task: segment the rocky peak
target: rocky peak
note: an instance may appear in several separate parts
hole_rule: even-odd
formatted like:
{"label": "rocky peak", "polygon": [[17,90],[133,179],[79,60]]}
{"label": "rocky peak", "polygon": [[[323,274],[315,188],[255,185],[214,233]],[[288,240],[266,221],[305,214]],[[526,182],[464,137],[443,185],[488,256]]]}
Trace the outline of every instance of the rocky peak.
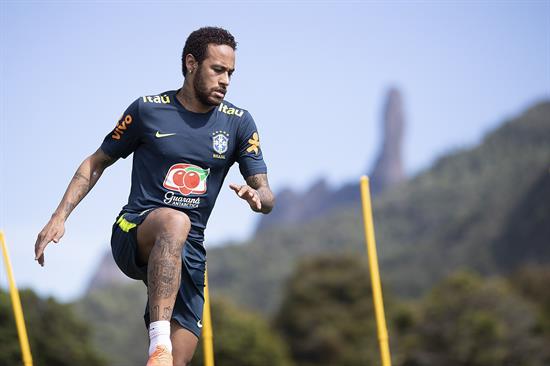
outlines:
{"label": "rocky peak", "polygon": [[403,169],[402,156],[402,148],[404,133],[404,113],[401,93],[396,88],[390,88],[384,110],[384,116],[382,120],[382,146],[379,152],[378,157],[370,175],[371,189],[372,193],[377,193],[403,180],[405,176]]}
{"label": "rocky peak", "polygon": [[[358,201],[359,197],[357,182],[352,182],[337,190],[333,190],[327,185],[325,180],[321,179],[315,182],[309,189],[302,193],[297,193],[287,188],[276,195],[276,206],[270,215],[262,216],[257,227],[257,232],[271,226],[290,224],[300,224],[325,215],[341,206],[345,206]],[[372,194],[376,194],[401,181],[405,178],[402,160],[402,148],[405,125],[402,96],[399,90],[395,88],[390,88],[384,106],[384,111],[381,126],[382,143],[374,167],[369,175]]]}

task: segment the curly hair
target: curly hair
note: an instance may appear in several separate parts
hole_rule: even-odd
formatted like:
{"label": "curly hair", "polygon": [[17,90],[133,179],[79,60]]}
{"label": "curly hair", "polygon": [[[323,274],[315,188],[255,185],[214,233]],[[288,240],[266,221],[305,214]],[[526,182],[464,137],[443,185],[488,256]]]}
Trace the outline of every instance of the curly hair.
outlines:
{"label": "curly hair", "polygon": [[235,51],[237,47],[237,44],[233,36],[225,29],[217,27],[203,27],[191,33],[187,39],[183,51],[181,59],[182,61],[182,72],[185,77],[187,73],[187,69],[185,61],[186,55],[191,54],[193,55],[199,64],[207,57],[207,48],[208,44],[224,45],[228,45]]}

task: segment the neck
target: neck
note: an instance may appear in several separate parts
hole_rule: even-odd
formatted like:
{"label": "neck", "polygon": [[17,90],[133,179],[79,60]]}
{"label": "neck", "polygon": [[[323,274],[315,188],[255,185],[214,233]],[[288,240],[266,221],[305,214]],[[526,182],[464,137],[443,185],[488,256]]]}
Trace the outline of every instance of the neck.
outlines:
{"label": "neck", "polygon": [[206,105],[199,101],[196,96],[191,82],[187,82],[187,79],[184,83],[183,87],[178,90],[176,97],[181,104],[188,110],[192,112],[199,113],[206,113],[210,111],[216,107],[207,105]]}

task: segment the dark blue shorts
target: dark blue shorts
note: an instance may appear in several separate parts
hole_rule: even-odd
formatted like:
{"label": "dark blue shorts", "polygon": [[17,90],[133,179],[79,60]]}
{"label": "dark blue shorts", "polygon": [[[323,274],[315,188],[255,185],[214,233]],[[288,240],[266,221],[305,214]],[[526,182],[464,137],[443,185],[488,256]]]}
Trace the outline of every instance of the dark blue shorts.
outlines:
{"label": "dark blue shorts", "polygon": [[[171,319],[176,321],[183,327],[200,337],[202,325],[201,321],[203,312],[204,300],[205,271],[206,261],[205,251],[201,240],[193,239],[188,237],[182,251],[182,260],[181,283],[176,299]],[[143,222],[146,217],[153,210],[149,210],[142,213],[121,213],[113,225],[111,244],[113,257],[119,268],[129,277],[138,280],[142,280],[147,286],[147,265],[139,265],[137,254],[137,226]],[[144,317],[147,328],[149,325],[149,305],[147,302]]]}

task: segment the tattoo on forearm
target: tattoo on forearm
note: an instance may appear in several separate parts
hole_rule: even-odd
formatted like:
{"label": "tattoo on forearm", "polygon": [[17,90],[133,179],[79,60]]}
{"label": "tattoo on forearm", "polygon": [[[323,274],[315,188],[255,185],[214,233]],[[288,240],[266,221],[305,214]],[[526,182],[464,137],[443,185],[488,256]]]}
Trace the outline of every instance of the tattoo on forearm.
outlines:
{"label": "tattoo on forearm", "polygon": [[260,185],[260,181],[259,177],[255,176],[251,176],[247,178],[246,181],[249,186],[255,189],[257,189],[259,186]]}
{"label": "tattoo on forearm", "polygon": [[80,171],[78,171],[74,174],[73,179],[74,180],[80,180],[78,179],[85,181],[85,182],[89,182],[89,181],[88,177],[84,176]]}
{"label": "tattoo on forearm", "polygon": [[[62,201],[54,214],[59,214],[63,215],[65,219],[69,216],[72,211],[94,186],[99,179],[104,169],[115,162],[117,160],[108,156],[99,149],[92,157],[86,159],[80,166],[72,178],[69,186],[66,191]],[[93,161],[100,162],[94,164]]]}
{"label": "tattoo on forearm", "polygon": [[257,174],[246,178],[246,181],[249,186],[255,189],[260,197],[260,200],[262,204],[262,212],[266,213],[270,212],[273,206],[274,198],[268,183],[267,174]]}
{"label": "tattoo on forearm", "polygon": [[100,160],[101,167],[104,169],[108,167],[113,164],[116,160],[107,155],[103,153],[104,157],[103,155],[102,160]]}
{"label": "tattoo on forearm", "polygon": [[64,205],[63,210],[63,212],[65,216],[67,216],[71,213],[75,206],[76,205],[70,202],[68,202]]}
{"label": "tattoo on forearm", "polygon": [[74,186],[74,190],[71,188],[72,194],[69,193],[69,201],[64,204],[63,211],[66,217],[68,216],[80,201],[89,191],[93,185],[90,181],[90,179],[81,173],[80,168],[74,175],[72,179]]}
{"label": "tattoo on forearm", "polygon": [[269,187],[266,174],[258,174],[246,178],[246,181],[249,186],[257,190],[258,189],[263,186],[265,186]]}

